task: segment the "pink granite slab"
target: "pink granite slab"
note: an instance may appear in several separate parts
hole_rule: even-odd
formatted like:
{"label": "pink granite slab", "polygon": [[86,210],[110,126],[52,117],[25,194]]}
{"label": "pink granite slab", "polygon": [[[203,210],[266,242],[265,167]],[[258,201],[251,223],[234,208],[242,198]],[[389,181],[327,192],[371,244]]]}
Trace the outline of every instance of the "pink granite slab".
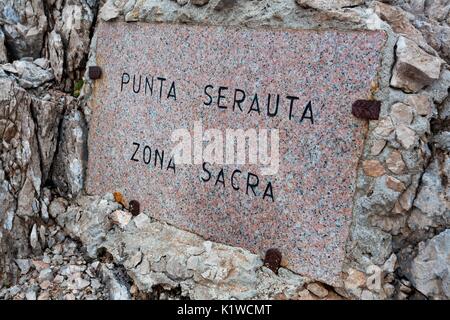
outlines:
{"label": "pink granite slab", "polygon": [[[385,33],[374,31],[336,31],[280,30],[130,23],[100,23],[97,35],[97,63],[102,69],[102,79],[95,81],[88,147],[89,151],[87,191],[92,194],[119,191],[128,199],[138,200],[143,210],[154,217],[212,240],[246,248],[262,255],[268,248],[278,248],[292,270],[332,284],[338,283],[345,252],[344,247],[350,226],[358,160],[361,155],[367,127],[365,121],[354,118],[351,113],[352,101],[369,97],[371,86],[376,79],[386,37]],[[167,169],[170,152],[175,144],[170,140],[173,130],[184,128],[192,133],[195,121],[202,121],[203,129],[279,129],[280,143],[280,167],[277,175],[263,176],[258,165],[206,165],[212,176],[208,183],[201,180],[208,177],[201,164],[177,165],[175,170]],[[249,100],[258,92],[261,112],[249,111],[249,101],[243,101],[243,111],[231,108],[235,87],[243,90]],[[218,86],[228,87],[221,102],[227,109],[203,103],[208,100],[203,88],[209,84],[214,85],[214,98],[217,103]],[[277,117],[267,117],[265,105],[269,92],[274,102],[277,93],[282,99]],[[258,176],[260,183],[253,194],[250,188],[246,194],[246,176],[249,171]],[[162,168],[154,165],[155,149],[166,152]],[[302,113],[310,100],[315,123],[308,119],[301,120]],[[290,120],[286,95],[298,97]],[[233,182],[239,186],[239,191],[232,188],[230,176],[237,167],[243,172]],[[155,80],[152,94],[144,89],[145,77]],[[272,186],[273,198],[262,196],[269,181]],[[160,98],[157,76],[166,78]],[[220,168],[224,169],[225,183],[216,183]],[[141,89],[137,94],[133,90],[133,74],[137,92],[138,78],[142,77]],[[171,82],[175,82],[176,97],[168,97]],[[150,164],[144,163],[144,152],[150,156]],[[127,78],[124,73],[130,74],[130,83],[122,84]],[[141,144],[138,151],[133,157],[137,147],[133,142]]]}

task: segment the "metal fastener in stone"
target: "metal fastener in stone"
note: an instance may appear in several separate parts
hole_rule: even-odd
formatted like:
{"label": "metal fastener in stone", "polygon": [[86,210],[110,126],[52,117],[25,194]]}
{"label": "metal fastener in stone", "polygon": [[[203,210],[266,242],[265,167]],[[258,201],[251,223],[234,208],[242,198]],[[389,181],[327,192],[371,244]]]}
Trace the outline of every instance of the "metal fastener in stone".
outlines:
{"label": "metal fastener in stone", "polygon": [[372,100],[358,100],[353,103],[352,108],[352,113],[355,117],[363,119],[372,120],[378,120],[379,118],[381,103],[380,101]]}
{"label": "metal fastener in stone", "polygon": [[99,79],[101,77],[102,71],[100,67],[96,66],[89,66],[88,70],[89,78],[93,80]]}
{"label": "metal fastener in stone", "polygon": [[280,267],[282,259],[282,255],[280,251],[279,250],[275,248],[267,249],[264,260],[264,264],[267,268],[271,269],[274,273],[278,274],[278,270]]}
{"label": "metal fastener in stone", "polygon": [[131,200],[129,203],[129,211],[133,214],[131,215],[136,216],[140,214],[140,203],[136,200]]}

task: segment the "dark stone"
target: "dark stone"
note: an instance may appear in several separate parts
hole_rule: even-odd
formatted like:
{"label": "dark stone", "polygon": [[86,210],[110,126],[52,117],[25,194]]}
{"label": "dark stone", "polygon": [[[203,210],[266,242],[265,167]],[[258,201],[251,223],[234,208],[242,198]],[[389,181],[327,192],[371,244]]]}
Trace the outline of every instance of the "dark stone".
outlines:
{"label": "dark stone", "polygon": [[352,113],[355,117],[363,119],[372,120],[378,120],[381,106],[381,102],[380,101],[370,100],[358,100],[353,103],[352,108]]}
{"label": "dark stone", "polygon": [[280,267],[282,256],[281,252],[277,249],[272,248],[267,250],[264,260],[264,264],[267,268],[271,269],[274,273],[278,274],[278,270]]}
{"label": "dark stone", "polygon": [[138,201],[136,200],[131,200],[129,203],[129,211],[133,214],[131,215],[136,216],[140,214],[140,205]]}
{"label": "dark stone", "polygon": [[236,1],[237,0],[220,0],[214,8],[214,10],[219,11],[229,9],[235,5]]}

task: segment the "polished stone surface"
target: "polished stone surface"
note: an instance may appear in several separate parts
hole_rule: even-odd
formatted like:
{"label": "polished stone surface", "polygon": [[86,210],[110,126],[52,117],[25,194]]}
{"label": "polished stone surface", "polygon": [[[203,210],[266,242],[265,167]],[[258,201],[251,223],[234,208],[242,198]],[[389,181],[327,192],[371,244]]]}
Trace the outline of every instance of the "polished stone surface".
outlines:
{"label": "polished stone surface", "polygon": [[[89,193],[120,192],[129,200],[138,200],[142,211],[154,217],[212,240],[246,248],[263,255],[268,248],[278,248],[290,269],[335,285],[340,275],[351,218],[357,168],[367,128],[367,122],[351,115],[352,102],[368,98],[376,77],[386,37],[385,33],[374,31],[334,31],[280,30],[176,25],[127,23],[100,23],[97,44],[97,63],[102,69],[102,78],[95,81],[88,147],[89,152],[87,189]],[[174,130],[185,128],[192,135],[200,120],[203,131],[217,128],[224,138],[226,129],[254,129],[259,133],[264,129],[279,130],[280,167],[276,174],[264,175],[261,169],[268,166],[257,164],[207,164],[205,172],[200,156],[190,165],[176,164],[174,171],[170,161],[170,153],[176,144],[171,139]],[[274,112],[278,94],[279,104],[277,116],[270,117],[267,113],[267,95],[271,93],[270,111]],[[201,150],[198,144],[192,144],[192,151]],[[204,142],[204,154],[211,142]],[[254,99],[258,94],[259,112]],[[258,179],[258,187],[252,187]]]}

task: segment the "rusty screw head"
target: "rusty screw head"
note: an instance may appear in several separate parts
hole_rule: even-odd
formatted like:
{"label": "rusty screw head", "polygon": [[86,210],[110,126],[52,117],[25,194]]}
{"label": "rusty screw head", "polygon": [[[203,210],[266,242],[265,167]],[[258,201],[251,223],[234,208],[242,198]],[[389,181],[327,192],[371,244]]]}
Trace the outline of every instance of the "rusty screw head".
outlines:
{"label": "rusty screw head", "polygon": [[352,113],[355,117],[363,119],[372,120],[378,120],[381,106],[381,102],[380,101],[368,100],[358,100],[353,103],[352,108]]}
{"label": "rusty screw head", "polygon": [[88,70],[89,78],[95,80],[100,78],[102,73],[101,68],[97,66],[89,66]]}
{"label": "rusty screw head", "polygon": [[274,273],[278,274],[278,270],[280,266],[282,260],[282,256],[281,252],[277,249],[275,248],[267,249],[264,260],[264,264],[267,268],[271,269]]}
{"label": "rusty screw head", "polygon": [[140,203],[136,200],[131,200],[129,203],[129,211],[133,214],[131,215],[136,216],[140,214]]}

